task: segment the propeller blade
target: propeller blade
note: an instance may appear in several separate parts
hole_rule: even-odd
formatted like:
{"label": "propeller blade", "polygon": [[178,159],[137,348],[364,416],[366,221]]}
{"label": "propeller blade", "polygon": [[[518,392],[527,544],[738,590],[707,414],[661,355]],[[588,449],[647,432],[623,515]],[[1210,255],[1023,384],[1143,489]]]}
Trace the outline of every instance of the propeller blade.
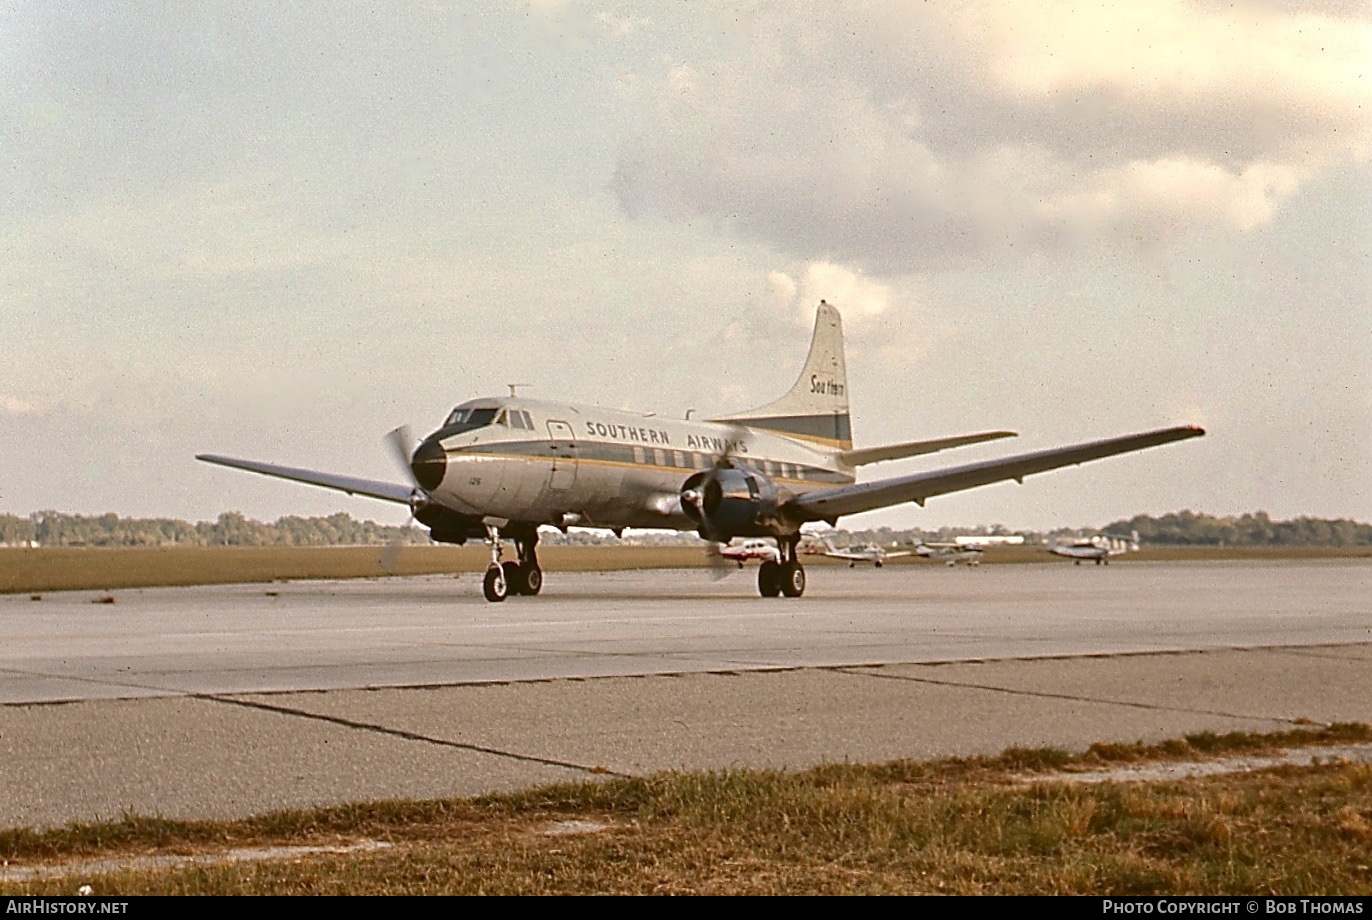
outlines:
{"label": "propeller blade", "polygon": [[727,435],[724,440],[724,449],[714,457],[713,468],[717,470],[733,468],[731,458],[747,435],[747,429],[737,424],[729,424]]}
{"label": "propeller blade", "polygon": [[403,547],[411,542],[415,519],[412,511],[406,523],[386,545],[378,559],[379,567],[388,575],[395,575],[398,571]]}
{"label": "propeller blade", "polygon": [[410,516],[400,532],[388,543],[379,560],[380,567],[388,574],[394,575],[398,570],[403,547],[411,542],[416,511],[428,501],[427,494],[420,486],[410,465],[416,446],[409,425],[401,425],[387,434],[384,439],[394,459],[413,489],[410,500]]}
{"label": "propeller blade", "polygon": [[706,553],[709,576],[713,581],[718,581],[730,575],[736,567],[729,562],[722,554],[723,543],[715,542],[709,542],[706,548]]}
{"label": "propeller blade", "polygon": [[385,440],[391,451],[392,455],[408,481],[418,489],[418,485],[411,467],[411,461],[415,448],[415,444],[410,430],[407,425],[401,425],[387,434]]}
{"label": "propeller blade", "polygon": [[711,579],[717,581],[731,574],[735,568],[722,554],[722,548],[729,540],[717,530],[706,508],[706,497],[712,485],[716,486],[719,471],[733,468],[731,457],[748,432],[740,425],[730,425],[722,450],[714,456],[706,476],[697,487],[682,493],[682,502],[688,502],[695,507],[701,523],[701,529],[707,541],[706,552],[708,570]]}

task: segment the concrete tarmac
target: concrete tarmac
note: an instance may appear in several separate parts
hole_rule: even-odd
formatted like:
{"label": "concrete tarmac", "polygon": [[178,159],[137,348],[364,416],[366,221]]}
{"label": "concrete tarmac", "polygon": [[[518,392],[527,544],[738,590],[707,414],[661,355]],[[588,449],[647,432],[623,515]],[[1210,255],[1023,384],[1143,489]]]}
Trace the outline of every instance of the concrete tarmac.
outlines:
{"label": "concrete tarmac", "polygon": [[1003,566],[951,570],[940,566],[812,569],[807,597],[795,600],[756,598],[750,570],[713,584],[695,572],[550,573],[544,596],[486,605],[474,576],[122,591],[102,605],[94,592],[0,597],[0,827],[44,827],[135,812],[177,818],[246,816],[275,809],[378,799],[461,796],[618,774],[640,775],[664,769],[801,768],[821,763],[997,753],[1012,745],[1081,749],[1095,741],[1155,741],[1199,731],[1275,731],[1310,722],[1372,721],[1372,562],[1343,561]]}

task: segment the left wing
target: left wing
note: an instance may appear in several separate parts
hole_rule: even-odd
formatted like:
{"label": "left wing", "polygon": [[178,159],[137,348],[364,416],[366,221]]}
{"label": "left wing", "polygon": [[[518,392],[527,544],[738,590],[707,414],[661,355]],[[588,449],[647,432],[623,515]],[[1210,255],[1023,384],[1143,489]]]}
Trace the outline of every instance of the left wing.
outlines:
{"label": "left wing", "polygon": [[403,504],[412,504],[416,499],[418,490],[410,486],[260,462],[209,454],[200,454],[195,457],[201,461],[342,491],[352,495],[360,495]]}
{"label": "left wing", "polygon": [[799,521],[832,520],[840,516],[859,513],[909,501],[922,505],[928,498],[1007,480],[1021,481],[1028,475],[1204,435],[1204,430],[1194,425],[1169,428],[931,471],[806,493],[790,500],[782,508],[783,513]]}

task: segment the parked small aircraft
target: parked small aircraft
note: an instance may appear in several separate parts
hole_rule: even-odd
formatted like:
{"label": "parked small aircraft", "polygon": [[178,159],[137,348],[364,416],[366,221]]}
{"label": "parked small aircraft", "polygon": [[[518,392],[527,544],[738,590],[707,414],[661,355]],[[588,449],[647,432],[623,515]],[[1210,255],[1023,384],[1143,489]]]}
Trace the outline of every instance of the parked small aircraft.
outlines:
{"label": "parked small aircraft", "polygon": [[1099,535],[1074,541],[1068,544],[1058,544],[1055,539],[1051,540],[1048,552],[1073,559],[1075,564],[1079,566],[1082,560],[1094,561],[1096,565],[1107,564],[1110,556],[1139,550],[1138,532],[1134,530],[1128,538],[1108,535]]}
{"label": "parked small aircraft", "polygon": [[725,560],[737,563],[738,568],[742,569],[747,561],[754,560],[769,561],[775,564],[781,564],[781,554],[778,548],[763,539],[750,539],[744,541],[739,545],[727,545],[719,547],[719,555]]}
{"label": "parked small aircraft", "polygon": [[912,555],[911,551],[889,551],[877,543],[869,543],[852,546],[841,549],[835,547],[831,541],[825,539],[826,550],[822,555],[849,561],[850,567],[855,567],[859,562],[873,564],[875,568],[881,568],[887,559]]}
{"label": "parked small aircraft", "polygon": [[[387,440],[409,482],[400,484],[207,454],[197,455],[202,461],[407,505],[436,542],[460,544],[483,537],[492,552],[482,591],[489,601],[503,601],[508,594],[537,595],[544,578],[536,553],[540,526],[602,528],[618,533],[629,527],[692,530],[717,545],[739,537],[774,539],[781,559],[760,564],[757,587],[763,596],[801,596],[807,579],[797,554],[802,524],[824,521],[832,528],[839,517],[977,487],[1203,435],[1197,426],[1174,427],[859,483],[857,467],[1013,436],[1013,431],[993,431],[861,449],[853,448],[841,321],[838,310],[821,300],[808,357],[794,385],[783,397],[761,407],[704,422],[509,396],[477,398],[457,405],[439,428],[414,446],[405,427],[392,431]],[[502,538],[514,541],[517,561],[502,561]]]}
{"label": "parked small aircraft", "polygon": [[981,544],[953,542],[927,543],[922,541],[916,544],[914,551],[920,557],[942,561],[952,568],[960,562],[970,566],[979,566],[984,550]]}

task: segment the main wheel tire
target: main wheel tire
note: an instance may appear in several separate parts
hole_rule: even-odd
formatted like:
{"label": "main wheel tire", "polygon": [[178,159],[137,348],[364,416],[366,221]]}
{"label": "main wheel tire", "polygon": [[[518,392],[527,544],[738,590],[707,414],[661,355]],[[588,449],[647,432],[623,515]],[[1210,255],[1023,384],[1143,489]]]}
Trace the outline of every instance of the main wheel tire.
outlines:
{"label": "main wheel tire", "polygon": [[509,583],[502,568],[494,565],[487,569],[483,582],[483,592],[486,599],[490,602],[496,603],[505,600],[509,591]]}
{"label": "main wheel tire", "polygon": [[543,585],[543,574],[540,568],[535,564],[531,565],[527,564],[522,569],[523,576],[522,585],[524,589],[522,593],[529,596],[534,596],[539,594]]}
{"label": "main wheel tire", "polygon": [[758,574],[758,588],[762,597],[777,597],[782,591],[782,566],[777,562],[770,560],[766,560],[761,563]]}
{"label": "main wheel tire", "polygon": [[505,561],[501,565],[507,589],[507,596],[518,596],[526,594],[522,569],[518,563],[511,561]]}
{"label": "main wheel tire", "polygon": [[806,576],[803,568],[797,561],[784,564],[781,568],[781,592],[787,597],[799,597],[804,593],[806,582]]}

